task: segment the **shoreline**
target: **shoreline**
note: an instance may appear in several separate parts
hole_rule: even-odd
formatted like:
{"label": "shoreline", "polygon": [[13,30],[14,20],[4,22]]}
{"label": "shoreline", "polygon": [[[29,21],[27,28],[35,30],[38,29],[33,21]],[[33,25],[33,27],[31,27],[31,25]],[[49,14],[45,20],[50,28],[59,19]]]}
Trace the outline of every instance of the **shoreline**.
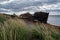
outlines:
{"label": "shoreline", "polygon": [[60,26],[58,26],[47,23],[47,25],[53,26],[54,27],[60,30]]}

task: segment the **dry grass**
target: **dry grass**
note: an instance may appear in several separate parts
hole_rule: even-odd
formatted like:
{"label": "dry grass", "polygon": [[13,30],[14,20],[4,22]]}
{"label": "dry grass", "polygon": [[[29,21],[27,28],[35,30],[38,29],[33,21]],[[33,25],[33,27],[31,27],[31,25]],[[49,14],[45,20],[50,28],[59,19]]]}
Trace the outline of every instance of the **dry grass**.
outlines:
{"label": "dry grass", "polygon": [[0,23],[0,40],[60,40],[60,31],[58,30],[54,27],[50,25],[41,23],[37,24],[39,23],[34,24],[32,23],[24,23],[26,22],[20,19],[10,19],[6,21],[4,21],[4,24]]}
{"label": "dry grass", "polygon": [[52,27],[53,28],[48,27],[48,25],[40,24],[39,26],[38,22],[36,25],[32,24],[33,25],[27,25],[24,21],[20,20],[16,19],[18,20],[14,20],[10,19],[10,20],[4,22],[4,26],[3,24],[0,24],[0,40],[60,40],[60,32],[59,31]]}

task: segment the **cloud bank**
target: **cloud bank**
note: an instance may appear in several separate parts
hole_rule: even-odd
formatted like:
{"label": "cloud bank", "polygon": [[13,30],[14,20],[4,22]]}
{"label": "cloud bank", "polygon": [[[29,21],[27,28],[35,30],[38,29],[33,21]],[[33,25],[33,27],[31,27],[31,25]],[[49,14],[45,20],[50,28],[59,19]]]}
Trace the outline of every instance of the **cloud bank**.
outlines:
{"label": "cloud bank", "polygon": [[58,12],[56,13],[60,12],[60,0],[0,0],[0,12],[17,12],[26,11],[30,11],[35,12],[36,11],[40,11],[53,12]]}

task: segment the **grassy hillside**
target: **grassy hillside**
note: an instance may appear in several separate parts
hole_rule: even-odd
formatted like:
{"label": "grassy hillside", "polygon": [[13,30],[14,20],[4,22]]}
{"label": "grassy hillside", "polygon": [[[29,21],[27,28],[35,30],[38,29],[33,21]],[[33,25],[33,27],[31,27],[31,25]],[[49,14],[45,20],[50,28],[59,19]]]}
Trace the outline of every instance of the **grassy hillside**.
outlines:
{"label": "grassy hillside", "polygon": [[6,18],[3,14],[2,17],[0,14],[0,40],[60,40],[60,30],[59,30],[56,28],[54,26],[42,23],[27,23],[21,19],[16,19],[18,18],[14,19],[9,18],[11,19]]}

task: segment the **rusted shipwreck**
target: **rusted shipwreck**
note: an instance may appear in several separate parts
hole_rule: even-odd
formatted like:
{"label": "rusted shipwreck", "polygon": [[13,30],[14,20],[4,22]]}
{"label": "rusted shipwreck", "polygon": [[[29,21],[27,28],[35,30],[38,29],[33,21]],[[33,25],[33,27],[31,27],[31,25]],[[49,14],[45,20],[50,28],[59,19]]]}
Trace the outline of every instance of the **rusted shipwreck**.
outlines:
{"label": "rusted shipwreck", "polygon": [[35,12],[34,14],[26,13],[20,15],[20,18],[31,22],[36,22],[47,23],[49,13],[45,12]]}

